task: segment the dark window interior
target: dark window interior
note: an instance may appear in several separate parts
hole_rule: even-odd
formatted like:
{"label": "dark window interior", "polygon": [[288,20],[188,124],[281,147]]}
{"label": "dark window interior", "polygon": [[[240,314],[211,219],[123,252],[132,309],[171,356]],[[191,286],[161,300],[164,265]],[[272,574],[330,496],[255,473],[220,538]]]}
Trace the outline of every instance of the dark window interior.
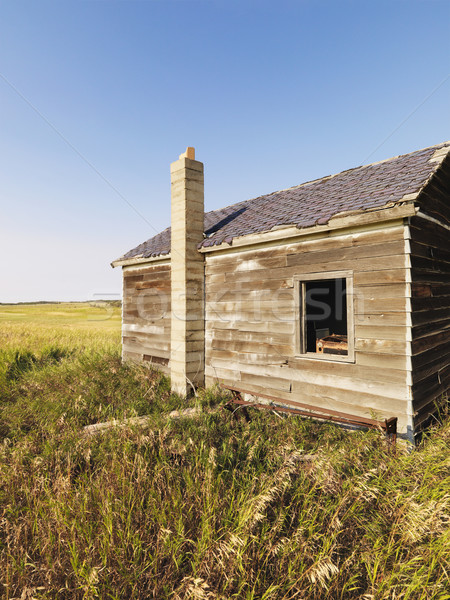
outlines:
{"label": "dark window interior", "polygon": [[328,354],[348,354],[347,302],[346,293],[346,278],[338,278],[337,279],[310,281],[304,283],[305,303],[305,338],[306,352],[318,352]]}

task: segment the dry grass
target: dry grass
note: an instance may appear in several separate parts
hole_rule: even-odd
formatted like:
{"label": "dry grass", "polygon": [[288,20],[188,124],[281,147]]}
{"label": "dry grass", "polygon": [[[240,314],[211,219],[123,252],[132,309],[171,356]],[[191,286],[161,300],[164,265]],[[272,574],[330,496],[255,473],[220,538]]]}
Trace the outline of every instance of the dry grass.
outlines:
{"label": "dry grass", "polygon": [[[248,600],[371,599],[450,599],[450,552],[449,517],[450,487],[450,421],[434,430],[415,453],[387,453],[383,438],[376,432],[349,433],[332,425],[256,413],[251,423],[234,422],[217,406],[222,399],[212,391],[200,395],[199,403],[213,408],[194,420],[165,421],[161,415],[181,406],[180,399],[170,394],[167,379],[142,367],[121,364],[117,341],[91,332],[78,344],[63,335],[41,345],[33,333],[29,347],[19,331],[15,347],[12,323],[8,348],[4,349],[0,374],[2,401],[0,405],[0,590],[2,599],[75,599],[244,599]],[[91,438],[80,436],[81,427],[94,422],[143,414],[153,416],[148,428],[116,428]],[[11,364],[18,361],[16,351],[31,352],[36,359],[9,378]],[[68,352],[59,356],[55,348]]]}

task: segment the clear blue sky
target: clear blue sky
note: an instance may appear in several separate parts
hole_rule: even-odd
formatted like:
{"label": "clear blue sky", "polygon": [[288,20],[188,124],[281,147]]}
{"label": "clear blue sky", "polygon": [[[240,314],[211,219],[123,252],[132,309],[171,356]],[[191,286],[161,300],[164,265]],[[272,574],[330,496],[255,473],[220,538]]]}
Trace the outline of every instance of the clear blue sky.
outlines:
{"label": "clear blue sky", "polygon": [[88,299],[121,293],[121,273],[108,263],[170,224],[170,188],[169,165],[188,145],[196,147],[197,158],[205,163],[205,203],[209,210],[369,162],[450,140],[450,0],[329,1],[201,0],[86,0],[44,1],[0,0],[0,203],[0,302]]}

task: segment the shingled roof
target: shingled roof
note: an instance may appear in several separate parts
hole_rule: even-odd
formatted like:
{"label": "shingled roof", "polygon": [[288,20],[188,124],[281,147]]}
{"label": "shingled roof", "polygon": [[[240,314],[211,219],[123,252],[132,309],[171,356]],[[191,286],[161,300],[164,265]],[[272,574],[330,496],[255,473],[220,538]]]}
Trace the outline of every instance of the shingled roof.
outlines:
{"label": "shingled roof", "polygon": [[[343,213],[381,209],[405,201],[405,197],[419,193],[437,169],[450,148],[450,141],[438,145],[369,165],[358,167],[290,188],[237,203],[222,209],[205,213],[205,239],[199,244],[199,248],[218,245],[225,243],[231,244],[234,238],[251,234],[266,232],[282,226],[295,226],[303,228],[324,224],[337,215]],[[170,254],[171,230],[168,228],[121,256],[113,265],[132,259],[150,258]]]}

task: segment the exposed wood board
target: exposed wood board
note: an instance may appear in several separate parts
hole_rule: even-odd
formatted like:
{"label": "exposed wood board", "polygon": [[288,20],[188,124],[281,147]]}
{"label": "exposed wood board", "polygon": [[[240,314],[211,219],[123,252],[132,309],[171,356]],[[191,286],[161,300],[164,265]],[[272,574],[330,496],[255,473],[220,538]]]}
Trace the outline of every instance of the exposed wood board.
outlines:
{"label": "exposed wood board", "polygon": [[266,352],[270,354],[277,354],[281,357],[294,356],[294,348],[293,344],[272,344],[255,341],[227,341],[215,339],[211,341],[207,340],[204,345],[208,347],[220,349],[232,349],[238,352]]}
{"label": "exposed wood board", "polygon": [[[397,253],[396,245],[403,242],[402,228],[398,228],[394,238],[389,230],[357,236],[346,236],[339,238],[318,239],[311,241],[281,246],[267,251],[261,250],[207,257],[206,268],[207,277],[220,272],[228,273],[237,271],[255,270],[255,265],[261,264],[261,268],[282,268],[286,266],[287,256],[293,260],[296,256],[306,258],[310,255],[324,252],[323,259],[328,261],[330,253],[336,251],[343,255],[343,260],[347,254],[357,254],[360,258],[366,256],[377,256],[381,251],[382,255]],[[278,261],[282,264],[264,264],[268,261]],[[382,248],[382,244],[388,244],[389,252]]]}
{"label": "exposed wood board", "polygon": [[170,358],[170,354],[169,350],[155,349],[147,347],[137,344],[126,343],[123,347],[124,353],[130,352],[134,353],[138,353],[142,356],[144,354],[151,354],[158,356],[162,358]]}
{"label": "exposed wood board", "polygon": [[[318,233],[322,235],[335,230],[343,230],[347,232],[354,228],[374,227],[372,228],[386,227],[388,221],[394,221],[397,226],[400,220],[406,217],[413,216],[416,212],[413,204],[405,204],[405,205],[387,208],[371,212],[367,211],[349,216],[337,217],[331,218],[327,225],[319,225],[302,229],[291,226],[285,228],[234,238],[232,244],[233,248],[263,244],[267,244],[273,242],[278,243],[283,240],[291,240]],[[227,249],[227,244],[224,243],[219,246],[203,247],[200,251],[205,253],[222,251]]]}
{"label": "exposed wood board", "polygon": [[280,321],[252,321],[240,319],[241,318],[235,319],[231,318],[229,321],[221,320],[206,320],[205,330],[207,333],[207,338],[210,332],[216,330],[228,330],[230,329],[238,331],[260,332],[280,334],[295,334],[295,322],[292,320],[288,322]]}
{"label": "exposed wood board", "polygon": [[265,386],[265,387],[270,389],[279,391],[290,392],[292,387],[292,383],[289,380],[281,378],[266,376],[255,375],[244,371],[240,372],[240,380],[243,384],[252,384]]}
{"label": "exposed wood board", "polygon": [[382,313],[355,314],[355,325],[367,326],[372,325],[375,327],[380,326],[382,327],[390,325],[395,326],[409,326],[408,312],[386,312]]}
{"label": "exposed wood board", "polygon": [[407,355],[409,351],[408,344],[404,341],[398,341],[382,339],[366,339],[356,338],[355,347],[357,351],[363,351],[373,353],[377,353],[393,355]]}
{"label": "exposed wood board", "polygon": [[381,368],[386,370],[393,369],[402,369],[407,370],[409,366],[408,356],[404,355],[399,355],[381,354],[373,352],[359,350],[356,354],[356,364],[364,366]]}
{"label": "exposed wood board", "polygon": [[357,260],[358,262],[362,259],[370,259],[376,262],[374,259],[381,258],[387,256],[396,256],[403,253],[403,240],[397,241],[385,241],[384,243],[359,246],[355,246],[348,248],[325,250],[310,252],[298,252],[287,256],[287,266],[291,266],[322,263],[320,262],[348,261]]}
{"label": "exposed wood board", "polygon": [[409,283],[408,270],[403,268],[397,269],[387,269],[379,271],[370,271],[360,272],[355,269],[354,276],[354,280],[355,286],[371,286],[379,284],[404,283]]}
{"label": "exposed wood board", "polygon": [[[272,395],[280,398],[280,402],[292,406],[298,403],[310,403],[319,407],[344,412],[349,412],[353,414],[370,418],[400,416],[404,418],[406,399],[392,399],[379,396],[369,395],[362,393],[358,395],[358,403],[354,403],[350,395],[345,391],[334,389],[307,383],[293,382],[292,387],[292,392],[288,392],[271,388],[269,382],[266,386],[262,380],[260,385],[246,382],[244,387],[256,395],[261,394]],[[217,370],[217,376],[212,368],[207,367],[208,376],[212,378],[216,377],[232,387],[239,381],[234,379],[232,371]]]}
{"label": "exposed wood board", "polygon": [[[334,393],[340,396],[364,393],[368,396],[382,396],[389,399],[406,399],[406,377],[403,382],[395,383],[391,381],[378,381],[371,379],[362,379],[350,376],[353,365],[349,365],[348,375],[336,374],[336,371],[317,371],[271,365],[242,364],[230,363],[228,367],[221,361],[216,365],[213,358],[210,366],[241,373],[240,377],[241,381],[247,380],[257,382],[258,379],[269,388],[272,380],[284,381],[287,389],[291,383],[308,385],[312,384],[323,389],[323,394],[330,395]],[[293,361],[289,360],[289,366]],[[297,385],[296,390],[301,388]]]}
{"label": "exposed wood board", "polygon": [[212,283],[207,285],[207,297],[211,298],[213,294],[229,293],[234,291],[241,292],[248,292],[255,294],[260,291],[264,291],[281,290],[293,288],[293,281],[292,277],[281,279],[277,278],[270,279],[257,279],[249,281],[245,279],[241,280],[237,278],[231,281]]}
{"label": "exposed wood board", "polygon": [[394,340],[401,341],[409,341],[410,332],[409,328],[402,326],[394,326],[396,325],[381,326],[361,325],[355,324],[355,334],[357,338]]}
{"label": "exposed wood board", "polygon": [[394,384],[406,385],[407,378],[406,371],[401,369],[387,369],[383,366],[364,366],[357,364],[318,361],[313,358],[291,358],[283,361],[278,355],[254,354],[249,354],[215,350],[207,356],[206,364],[215,365],[221,368],[228,368],[235,371],[244,371],[255,366],[277,366],[282,368],[282,372],[286,371],[286,379],[291,380],[290,370],[303,372],[310,380],[320,374],[326,376],[336,376],[352,380],[369,381],[385,385]]}
{"label": "exposed wood board", "polygon": [[138,257],[131,259],[121,260],[115,261],[111,264],[113,267],[122,266],[124,271],[128,271],[134,269],[138,270],[147,264],[170,264],[170,256],[169,259],[167,254],[163,256],[153,257],[146,258]]}

